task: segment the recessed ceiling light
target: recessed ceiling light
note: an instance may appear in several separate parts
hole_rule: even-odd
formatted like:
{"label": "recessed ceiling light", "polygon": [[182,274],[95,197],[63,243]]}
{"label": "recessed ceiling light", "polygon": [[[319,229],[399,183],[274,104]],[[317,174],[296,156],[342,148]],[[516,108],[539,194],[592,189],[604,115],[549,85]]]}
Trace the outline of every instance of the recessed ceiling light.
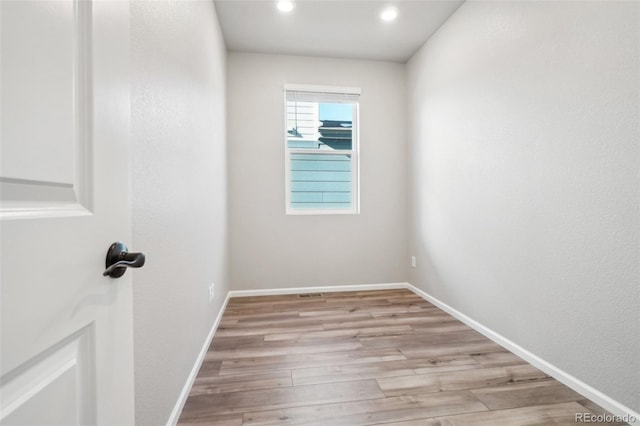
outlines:
{"label": "recessed ceiling light", "polygon": [[388,21],[386,22],[392,21],[397,18],[398,12],[397,8],[392,6],[389,6],[382,10],[380,14],[380,18],[384,21]]}
{"label": "recessed ceiling light", "polygon": [[280,11],[285,12],[289,12],[293,10],[294,6],[294,5],[293,1],[289,0],[281,0],[277,2],[277,7]]}

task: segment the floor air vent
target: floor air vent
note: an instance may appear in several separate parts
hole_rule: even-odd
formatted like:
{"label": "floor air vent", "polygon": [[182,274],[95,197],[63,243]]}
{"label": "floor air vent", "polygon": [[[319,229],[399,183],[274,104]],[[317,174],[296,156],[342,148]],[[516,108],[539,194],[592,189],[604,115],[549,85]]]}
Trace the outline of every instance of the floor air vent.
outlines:
{"label": "floor air vent", "polygon": [[321,297],[323,296],[322,293],[309,293],[305,294],[298,294],[298,297],[301,298],[306,298]]}

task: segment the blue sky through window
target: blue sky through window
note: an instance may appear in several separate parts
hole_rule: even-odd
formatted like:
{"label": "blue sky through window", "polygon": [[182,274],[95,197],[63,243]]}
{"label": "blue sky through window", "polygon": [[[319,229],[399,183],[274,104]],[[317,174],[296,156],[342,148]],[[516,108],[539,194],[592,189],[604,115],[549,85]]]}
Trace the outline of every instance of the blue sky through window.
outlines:
{"label": "blue sky through window", "polygon": [[319,103],[319,119],[322,120],[350,121],[352,121],[352,105],[345,103]]}

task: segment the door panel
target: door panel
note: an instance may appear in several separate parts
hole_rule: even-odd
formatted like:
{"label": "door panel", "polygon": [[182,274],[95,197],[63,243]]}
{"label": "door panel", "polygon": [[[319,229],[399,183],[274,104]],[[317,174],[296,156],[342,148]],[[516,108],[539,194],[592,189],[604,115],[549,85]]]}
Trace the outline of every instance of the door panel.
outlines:
{"label": "door panel", "polygon": [[88,82],[90,67],[90,47],[88,43],[91,24],[90,3],[65,0],[51,1],[7,1],[2,4],[2,109],[3,113],[2,134],[2,156],[0,162],[0,178],[3,212],[13,211],[20,217],[27,211],[49,212],[60,209],[81,211],[87,207],[87,155],[90,151],[90,138],[87,127],[90,123],[86,117],[89,92]]}
{"label": "door panel", "polygon": [[[76,113],[74,106],[74,89],[78,87],[75,70],[76,60],[75,44],[76,23],[74,5],[71,1],[34,2],[28,8],[18,2],[7,2],[2,11],[3,45],[3,60],[13,64],[3,69],[3,80],[12,84],[3,84],[3,109],[8,106],[10,115],[3,125],[4,136],[13,143],[3,146],[2,176],[29,181],[63,184],[74,184],[74,148]],[[58,136],[55,144],[49,143],[52,132]],[[29,117],[29,122],[25,122],[21,117]]]}
{"label": "door panel", "polygon": [[81,331],[12,373],[3,387],[3,422],[10,425],[25,425],[42,424],[41,407],[48,407],[47,417],[48,425],[82,425],[95,423],[95,393],[91,391],[95,386],[91,369],[91,363],[94,358],[92,341],[93,328],[86,328]]}
{"label": "door panel", "polygon": [[118,280],[102,277],[106,252],[112,241],[130,242],[129,160],[129,6],[128,2],[75,0],[2,0],[0,6],[2,70],[1,79],[0,211],[1,303],[0,381],[2,425],[43,424],[133,424],[133,388],[131,271]]}

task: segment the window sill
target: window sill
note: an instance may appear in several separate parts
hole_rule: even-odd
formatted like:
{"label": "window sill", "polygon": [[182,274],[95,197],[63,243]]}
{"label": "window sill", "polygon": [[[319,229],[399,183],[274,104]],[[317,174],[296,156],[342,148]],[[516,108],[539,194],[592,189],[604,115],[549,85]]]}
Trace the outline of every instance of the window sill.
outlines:
{"label": "window sill", "polygon": [[359,215],[360,213],[358,209],[349,209],[333,210],[327,209],[321,210],[305,209],[296,210],[298,209],[286,209],[286,216],[311,215]]}

